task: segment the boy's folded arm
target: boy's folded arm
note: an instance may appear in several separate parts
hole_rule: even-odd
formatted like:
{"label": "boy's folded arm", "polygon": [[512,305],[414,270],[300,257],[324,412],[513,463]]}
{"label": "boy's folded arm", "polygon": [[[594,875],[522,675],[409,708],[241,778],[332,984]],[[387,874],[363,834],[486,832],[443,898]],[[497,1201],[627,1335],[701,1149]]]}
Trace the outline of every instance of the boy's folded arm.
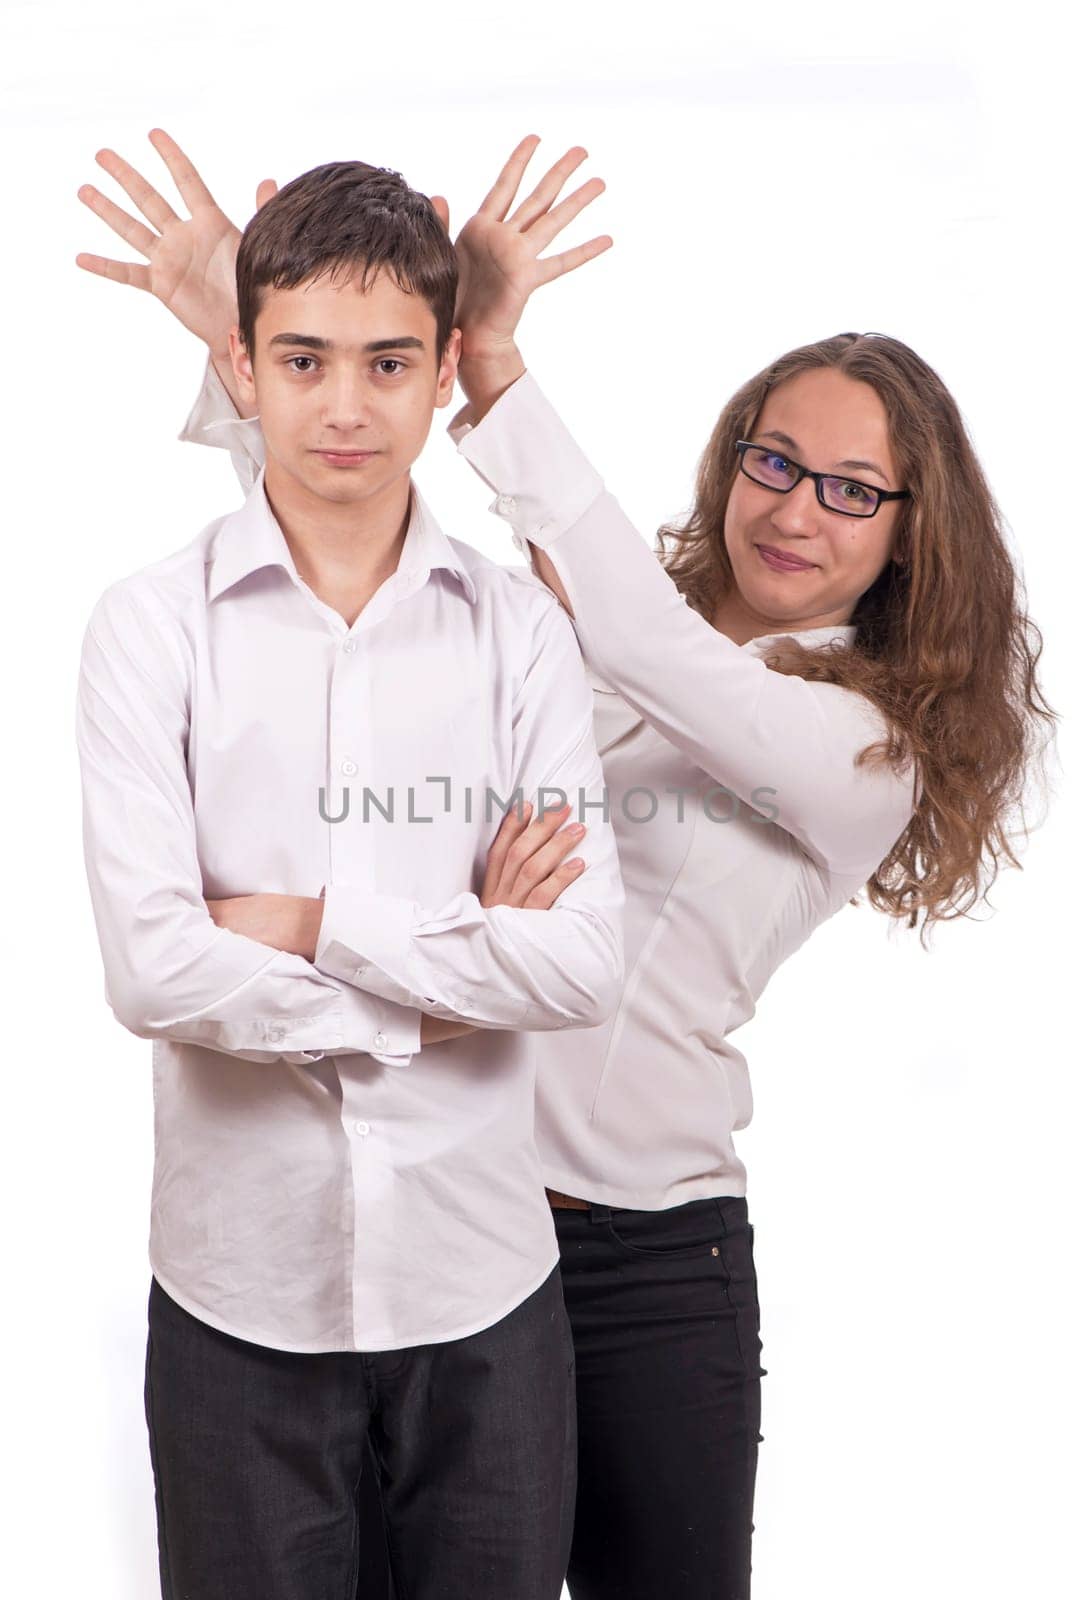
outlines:
{"label": "boy's folded arm", "polygon": [[95,607],[82,644],[75,728],[81,768],[85,864],[104,968],[106,997],[118,1020],[137,1036],[191,1042],[256,1061],[310,1061],[322,1056],[364,1052],[391,1063],[405,1063],[420,1047],[420,1010],[396,1005],[321,973],[308,961],[215,925],[205,904],[185,755],[189,713],[184,648],[180,635],[124,582],[106,591]]}

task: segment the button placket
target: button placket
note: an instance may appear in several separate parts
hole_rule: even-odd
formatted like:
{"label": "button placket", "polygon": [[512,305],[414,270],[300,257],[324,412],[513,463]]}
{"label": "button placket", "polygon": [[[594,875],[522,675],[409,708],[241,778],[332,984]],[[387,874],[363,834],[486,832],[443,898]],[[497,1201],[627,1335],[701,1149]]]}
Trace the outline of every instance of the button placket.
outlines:
{"label": "button placket", "polygon": [[377,1246],[381,1252],[382,1212],[388,1205],[391,1176],[388,1142],[383,1136],[384,1118],[391,1102],[382,1078],[375,1079],[351,1057],[344,1059],[338,1069],[342,1092],[341,1118],[351,1179],[353,1227],[346,1239],[352,1298],[354,1334],[358,1348],[368,1347],[363,1331],[373,1313],[375,1274],[379,1264],[374,1255]]}
{"label": "button placket", "polygon": [[[344,812],[344,821],[328,824],[329,883],[374,886],[374,826],[363,825],[359,811],[361,782],[366,783],[373,767],[372,729],[367,711],[370,701],[370,677],[373,655],[358,632],[341,636],[332,659],[329,710],[329,740],[327,767],[330,774],[329,816],[339,816]],[[342,790],[348,789],[348,807],[343,806]]]}

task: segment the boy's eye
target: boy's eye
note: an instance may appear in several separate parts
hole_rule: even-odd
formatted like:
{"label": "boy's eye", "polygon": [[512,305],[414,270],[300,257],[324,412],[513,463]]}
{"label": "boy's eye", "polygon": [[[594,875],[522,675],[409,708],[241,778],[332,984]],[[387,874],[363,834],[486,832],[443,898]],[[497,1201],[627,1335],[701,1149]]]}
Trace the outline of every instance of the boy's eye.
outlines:
{"label": "boy's eye", "polygon": [[[308,375],[316,366],[315,357],[304,355],[299,355],[288,358],[288,364],[292,370],[303,375]],[[383,376],[393,376],[407,367],[407,363],[397,358],[392,357],[380,358],[376,364]],[[298,363],[310,364],[301,367]]]}

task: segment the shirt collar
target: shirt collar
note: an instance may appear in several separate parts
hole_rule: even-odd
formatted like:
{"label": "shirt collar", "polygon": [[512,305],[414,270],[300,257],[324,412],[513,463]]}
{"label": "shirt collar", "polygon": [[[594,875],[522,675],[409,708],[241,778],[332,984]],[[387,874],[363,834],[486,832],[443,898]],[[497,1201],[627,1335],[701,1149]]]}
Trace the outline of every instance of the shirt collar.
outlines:
{"label": "shirt collar", "polygon": [[[224,519],[218,532],[208,574],[208,599],[212,600],[255,571],[273,565],[281,567],[296,580],[300,581],[292,555],[265,493],[265,469],[263,465],[242,507]],[[470,573],[424,501],[415,484],[410,479],[410,518],[396,572],[399,580],[406,582],[412,577],[441,567],[451,571],[457,576],[471,603],[477,603],[477,588]]]}
{"label": "shirt collar", "polygon": [[841,624],[798,631],[775,632],[749,640],[742,648],[752,653],[756,653],[782,640],[793,640],[808,648],[815,648],[842,639],[847,647],[853,644],[858,630],[857,625]]}

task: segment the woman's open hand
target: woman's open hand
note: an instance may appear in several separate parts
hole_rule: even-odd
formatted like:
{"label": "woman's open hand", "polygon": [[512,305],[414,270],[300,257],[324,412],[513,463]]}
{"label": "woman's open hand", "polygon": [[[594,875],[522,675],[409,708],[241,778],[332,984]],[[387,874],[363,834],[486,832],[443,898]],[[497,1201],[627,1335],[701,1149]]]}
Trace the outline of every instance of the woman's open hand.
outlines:
{"label": "woman's open hand", "polygon": [[[235,264],[241,233],[216,203],[191,161],[168,134],[158,127],[148,134],[151,143],[163,160],[190,214],[181,218],[154,186],[111,148],[98,150],[95,161],[119,184],[151,227],[145,225],[89,183],[77,190],[78,198],[110,227],[116,235],[146,258],[146,265],[81,252],[75,263],[88,272],[152,293],[186,327],[218,354],[226,353],[228,333],[237,323]],[[276,193],[276,182],[266,178],[256,187],[257,209]]]}
{"label": "woman's open hand", "polygon": [[597,257],[611,246],[613,240],[606,234],[546,258],[540,255],[556,236],[606,189],[601,178],[592,178],[561,201],[556,200],[566,180],[587,157],[586,149],[574,146],[550,168],[516,210],[510,211],[530,160],[540,140],[529,134],[514,150],[476,212],[465,224],[454,243],[459,265],[459,289],[456,325],[461,329],[463,360],[486,359],[511,345],[523,310],[531,294],[541,286]]}

